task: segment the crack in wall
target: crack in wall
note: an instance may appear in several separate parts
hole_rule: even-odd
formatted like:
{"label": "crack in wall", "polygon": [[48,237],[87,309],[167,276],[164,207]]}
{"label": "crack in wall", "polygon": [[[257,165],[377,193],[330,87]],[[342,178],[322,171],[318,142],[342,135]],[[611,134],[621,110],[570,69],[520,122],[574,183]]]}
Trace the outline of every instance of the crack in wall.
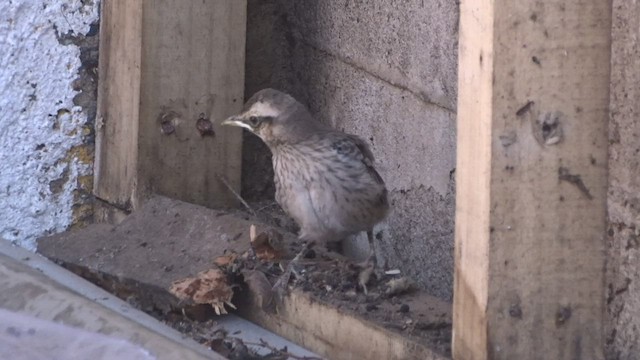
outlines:
{"label": "crack in wall", "polygon": [[441,103],[432,100],[425,94],[423,92],[419,92],[413,89],[409,86],[387,78],[373,71],[366,68],[366,67],[337,54],[331,52],[296,35],[292,35],[302,44],[324,55],[335,59],[340,62],[349,66],[393,87],[408,93],[420,102],[428,106],[433,106],[450,113],[454,113],[457,111]]}

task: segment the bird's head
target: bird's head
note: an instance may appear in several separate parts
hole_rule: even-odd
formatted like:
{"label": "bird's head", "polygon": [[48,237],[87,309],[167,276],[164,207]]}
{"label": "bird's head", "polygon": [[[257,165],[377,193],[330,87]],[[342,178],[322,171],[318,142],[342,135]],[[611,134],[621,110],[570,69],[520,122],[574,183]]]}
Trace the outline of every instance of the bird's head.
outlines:
{"label": "bird's head", "polygon": [[272,89],[263,89],[252,96],[246,103],[241,113],[230,117],[223,121],[222,125],[238,126],[246,129],[259,137],[270,146],[275,146],[282,143],[294,142],[307,136],[316,130],[324,127],[314,120],[304,106],[288,94]]}

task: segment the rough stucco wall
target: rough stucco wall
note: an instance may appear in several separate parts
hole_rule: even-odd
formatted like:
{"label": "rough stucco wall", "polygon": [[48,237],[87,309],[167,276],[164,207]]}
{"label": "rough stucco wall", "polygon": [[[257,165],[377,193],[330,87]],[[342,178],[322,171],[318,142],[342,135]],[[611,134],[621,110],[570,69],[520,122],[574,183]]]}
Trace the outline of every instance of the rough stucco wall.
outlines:
{"label": "rough stucco wall", "polygon": [[[452,296],[455,139],[455,123],[458,9],[456,2],[444,0],[404,1],[337,1],[249,0],[246,81],[246,96],[264,87],[274,87],[288,92],[307,105],[319,120],[368,140],[377,159],[377,165],[389,188],[393,211],[385,223],[376,229],[381,251],[390,267],[399,267],[418,281],[433,294],[449,300]],[[246,136],[245,142],[243,195],[253,200],[272,194],[270,165],[266,150],[255,137]],[[359,239],[360,246],[366,247],[366,240]]]}
{"label": "rough stucco wall", "polygon": [[85,220],[91,216],[90,193],[93,158],[93,119],[95,115],[95,67],[97,63],[97,25],[99,4],[97,0],[44,0],[40,1],[20,0],[0,1],[0,238],[4,238],[30,249],[35,249],[35,239],[41,235],[63,231],[75,222]]}
{"label": "rough stucco wall", "polygon": [[640,359],[640,118],[640,1],[614,0],[613,5],[611,110],[610,137],[610,172],[608,205],[609,209],[608,274],[607,281],[608,289],[607,298],[609,321],[606,338],[608,359]]}

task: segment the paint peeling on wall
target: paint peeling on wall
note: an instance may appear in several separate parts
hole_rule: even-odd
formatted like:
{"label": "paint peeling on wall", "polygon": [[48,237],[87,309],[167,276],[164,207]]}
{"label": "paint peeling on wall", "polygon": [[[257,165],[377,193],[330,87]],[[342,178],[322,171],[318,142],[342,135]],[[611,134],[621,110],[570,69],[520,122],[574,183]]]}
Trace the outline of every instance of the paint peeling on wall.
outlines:
{"label": "paint peeling on wall", "polygon": [[[99,14],[99,2],[90,0],[44,0],[40,1],[20,0],[0,1],[0,236],[34,251],[36,237],[65,230],[75,222],[89,215],[93,153],[93,131],[92,122],[96,112],[84,98],[91,89],[81,78],[88,68],[81,60],[82,52],[77,40],[87,35],[95,36]],[[89,82],[96,80],[89,76]]]}

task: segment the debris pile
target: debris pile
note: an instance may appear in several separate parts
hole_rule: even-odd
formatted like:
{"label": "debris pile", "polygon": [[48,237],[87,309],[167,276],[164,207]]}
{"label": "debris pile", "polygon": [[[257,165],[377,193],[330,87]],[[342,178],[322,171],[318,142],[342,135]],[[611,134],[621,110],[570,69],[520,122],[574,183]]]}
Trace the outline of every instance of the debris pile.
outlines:
{"label": "debris pile", "polygon": [[[191,301],[195,304],[210,304],[218,315],[227,313],[225,306],[236,309],[232,302],[235,287],[248,290],[263,310],[272,313],[277,311],[277,304],[285,292],[281,288],[297,287],[327,301],[350,301],[356,304],[374,304],[364,308],[369,309],[376,307],[377,302],[409,292],[415,289],[413,282],[408,278],[401,275],[399,270],[380,271],[372,261],[354,262],[335,254],[322,253],[313,249],[306,251],[298,251],[297,257],[291,257],[300,245],[291,244],[287,247],[281,234],[272,229],[258,233],[254,224],[250,226],[250,248],[242,254],[229,252],[212,260],[213,268],[200,272],[196,276],[174,281],[169,291],[181,300]],[[296,266],[286,266],[294,262]]]}
{"label": "debris pile", "polygon": [[182,300],[191,299],[197,304],[210,304],[218,315],[227,313],[225,308],[225,304],[234,309],[237,309],[231,302],[233,295],[233,291],[227,280],[227,275],[219,269],[211,269],[200,272],[196,276],[176,281],[171,285],[170,292]]}
{"label": "debris pile", "polygon": [[261,338],[258,342],[251,342],[229,335],[223,329],[217,332],[218,336],[203,343],[219,354],[231,360],[286,360],[290,359],[295,360],[321,360],[319,357],[298,356],[288,350],[286,346],[279,349],[271,345]]}

